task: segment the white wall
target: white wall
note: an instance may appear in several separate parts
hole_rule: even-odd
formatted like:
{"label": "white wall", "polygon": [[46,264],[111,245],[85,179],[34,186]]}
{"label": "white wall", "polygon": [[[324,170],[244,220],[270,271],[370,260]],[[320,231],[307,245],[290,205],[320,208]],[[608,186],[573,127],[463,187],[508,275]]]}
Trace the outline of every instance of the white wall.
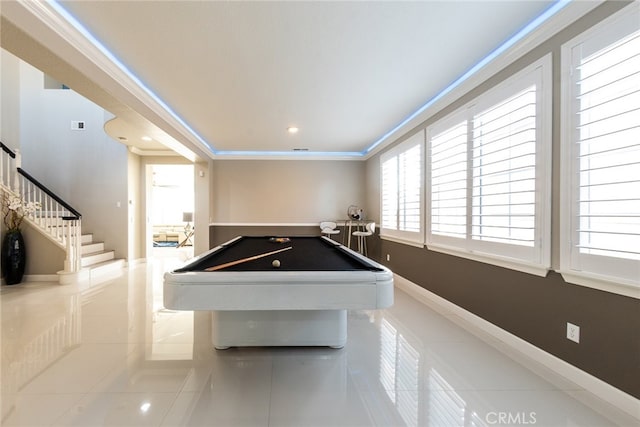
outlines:
{"label": "white wall", "polygon": [[127,203],[128,217],[128,263],[139,259],[144,258],[143,243],[142,236],[140,232],[143,223],[141,219],[142,200],[140,182],[141,184],[141,160],[139,156],[130,152],[128,154],[128,199]]}
{"label": "white wall", "polygon": [[367,196],[365,208],[370,218],[375,219],[378,224],[381,222],[380,209],[380,197],[381,193],[380,184],[380,168],[379,157],[376,157],[376,160],[366,162],[365,173],[366,177],[365,192]]}
{"label": "white wall", "polygon": [[19,126],[17,125],[19,118],[20,99],[19,98],[20,93],[18,84],[20,67],[20,61],[18,58],[4,50],[0,49],[0,138],[4,144],[13,149],[18,148],[19,140]]}
{"label": "white wall", "polygon": [[[20,148],[20,128],[19,124],[20,118],[20,59],[0,48],[0,138],[4,144],[14,151]],[[39,274],[50,274],[62,269],[65,257],[63,251],[37,232],[25,224],[22,229],[27,252],[25,271],[26,275]],[[4,223],[0,220],[0,226],[2,238],[4,237]]]}
{"label": "white wall", "polygon": [[355,161],[321,161],[233,160],[215,160],[212,167],[213,175],[211,180],[212,208],[212,222],[218,224],[244,223],[259,224],[270,223],[289,224],[318,223],[323,220],[336,219],[345,219],[348,206],[353,204],[364,207],[366,196],[363,190],[365,186],[365,162]]}
{"label": "white wall", "polygon": [[[20,147],[23,158],[22,166],[25,170],[80,212],[83,216],[83,233],[90,232],[94,234],[94,240],[104,241],[107,248],[115,250],[117,258],[128,258],[128,242],[127,182],[128,168],[126,146],[113,140],[104,133],[103,126],[113,115],[71,90],[44,90],[44,74],[21,60],[19,77],[20,99],[19,121]],[[81,120],[85,122],[85,131],[71,131],[71,120]]]}
{"label": "white wall", "polygon": [[194,223],[195,229],[200,231],[194,234],[194,254],[200,254],[210,249],[208,226],[211,219],[211,179],[210,172],[212,168],[212,161],[203,161],[195,163],[194,172]]}

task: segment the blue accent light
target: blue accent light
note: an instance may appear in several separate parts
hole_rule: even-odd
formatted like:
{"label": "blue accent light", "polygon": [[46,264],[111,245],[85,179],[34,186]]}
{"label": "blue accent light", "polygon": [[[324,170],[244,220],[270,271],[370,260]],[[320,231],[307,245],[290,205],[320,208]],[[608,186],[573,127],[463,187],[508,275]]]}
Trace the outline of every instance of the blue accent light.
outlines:
{"label": "blue accent light", "polygon": [[362,157],[366,154],[363,152],[334,152],[326,151],[328,152],[316,151],[240,151],[226,150],[216,151],[216,155],[225,156],[240,156],[249,157],[253,156],[268,157],[298,157],[302,158],[325,157]]}
{"label": "blue accent light", "polygon": [[111,52],[95,37],[70,13],[56,0],[51,0],[50,4],[59,14],[85,37],[106,56],[122,71],[129,77],[155,101],[194,136],[206,147],[213,153],[216,154],[215,149],[189,125],[167,104],[158,96],[139,78]]}
{"label": "blue accent light", "polygon": [[425,104],[385,134],[363,151],[363,155],[366,155],[412,120],[465,81],[494,59],[527,35],[552,16],[562,9],[573,0],[558,0],[536,18],[484,58],[465,73],[431,99]]}
{"label": "blue accent light", "polygon": [[432,98],[425,104],[361,152],[326,152],[292,151],[230,151],[216,150],[149,88],[97,39],[72,15],[56,0],[49,0],[51,6],[96,47],[164,109],[215,155],[222,156],[260,156],[275,157],[279,156],[288,157],[364,157],[391,136],[439,100],[456,88],[489,63],[526,36],[567,5],[574,0],[558,0],[532,21],[440,92]]}

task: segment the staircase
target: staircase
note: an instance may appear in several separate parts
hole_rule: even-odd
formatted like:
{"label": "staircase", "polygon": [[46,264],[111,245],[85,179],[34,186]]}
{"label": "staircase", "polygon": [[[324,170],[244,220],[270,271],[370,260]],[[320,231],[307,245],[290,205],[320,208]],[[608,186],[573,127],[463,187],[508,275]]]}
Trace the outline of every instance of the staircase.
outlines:
{"label": "staircase", "polygon": [[[106,250],[104,242],[95,242],[93,234],[81,234],[78,253],[79,253],[78,280],[83,279],[95,279],[99,276],[107,275],[106,278],[110,278],[121,273],[126,264],[124,259],[115,259],[115,251],[111,250]],[[42,231],[45,236],[49,237],[61,234],[64,227],[64,222],[61,218],[44,220],[40,219],[41,216],[45,217],[50,216],[42,211],[37,211],[29,223]],[[60,283],[64,284],[72,282],[64,277],[65,272],[58,272],[61,276]],[[38,224],[45,224],[39,227]]]}
{"label": "staircase", "polygon": [[93,234],[83,234],[81,238],[80,263],[83,270],[88,270],[90,278],[94,278],[98,276],[116,274],[120,273],[125,266],[125,260],[115,258],[115,252],[111,250],[105,250],[104,242],[93,242]]}
{"label": "staircase", "polygon": [[56,245],[66,252],[66,257],[63,270],[58,272],[60,284],[67,284],[88,278],[93,279],[99,276],[111,276],[115,273],[120,274],[126,262],[121,259],[115,259],[114,251],[105,250],[103,242],[93,242],[93,234],[82,235],[81,214],[21,168],[21,159],[19,151],[12,151],[0,141],[0,198],[6,195],[12,195],[20,198],[26,202],[34,202],[41,206],[39,210],[24,217],[24,222],[29,224]]}

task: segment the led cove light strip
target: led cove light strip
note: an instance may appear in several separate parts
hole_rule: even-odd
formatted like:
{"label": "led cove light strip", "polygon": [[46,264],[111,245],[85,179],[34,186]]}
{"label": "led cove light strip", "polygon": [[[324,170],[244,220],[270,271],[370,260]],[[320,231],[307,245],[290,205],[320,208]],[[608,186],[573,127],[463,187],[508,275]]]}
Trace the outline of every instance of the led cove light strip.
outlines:
{"label": "led cove light strip", "polygon": [[573,0],[558,0],[531,22],[475,65],[465,73],[431,99],[425,104],[392,129],[385,134],[363,151],[363,155],[366,155],[415,118],[424,111],[472,76],[486,65],[534,30],[540,25],[566,6]]}
{"label": "led cove light strip", "polygon": [[345,152],[339,151],[340,152],[317,151],[304,151],[300,150],[296,151],[245,151],[224,150],[215,152],[217,155],[226,156],[243,156],[284,157],[360,157],[364,156],[364,152]]}
{"label": "led cove light strip", "polygon": [[55,0],[51,0],[49,3],[56,12],[61,16],[77,30],[99,50],[103,54],[140,87],[146,93],[194,136],[210,151],[215,154],[215,149],[202,137],[165,102],[157,95],[139,78],[132,72],[108,49],[81,24],[77,19]]}
{"label": "led cove light strip", "polygon": [[174,112],[172,108],[161,99],[134,74],[112,53],[81,24],[78,20],[59,4],[57,0],[53,0],[49,2],[55,10],[95,46],[163,108],[215,155],[224,156],[302,156],[309,157],[324,156],[363,157],[369,153],[443,97],[467,80],[485,66],[530,33],[544,22],[566,6],[573,0],[558,0],[541,14],[448,86],[431,99],[425,104],[361,152],[341,152],[289,151],[219,151],[214,148],[178,115]]}

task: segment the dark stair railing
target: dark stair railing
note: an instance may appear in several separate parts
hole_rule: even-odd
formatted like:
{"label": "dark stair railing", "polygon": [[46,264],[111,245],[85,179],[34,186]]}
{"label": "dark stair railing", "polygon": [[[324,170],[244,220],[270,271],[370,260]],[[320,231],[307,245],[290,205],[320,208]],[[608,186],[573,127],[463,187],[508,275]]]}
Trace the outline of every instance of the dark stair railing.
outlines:
{"label": "dark stair railing", "polygon": [[75,273],[80,271],[81,241],[81,214],[75,209],[32,176],[21,168],[21,156],[19,150],[13,151],[0,141],[0,184],[2,193],[10,194],[20,197],[25,203],[36,202],[41,208],[24,218],[44,235],[66,251],[66,256],[63,273]]}

